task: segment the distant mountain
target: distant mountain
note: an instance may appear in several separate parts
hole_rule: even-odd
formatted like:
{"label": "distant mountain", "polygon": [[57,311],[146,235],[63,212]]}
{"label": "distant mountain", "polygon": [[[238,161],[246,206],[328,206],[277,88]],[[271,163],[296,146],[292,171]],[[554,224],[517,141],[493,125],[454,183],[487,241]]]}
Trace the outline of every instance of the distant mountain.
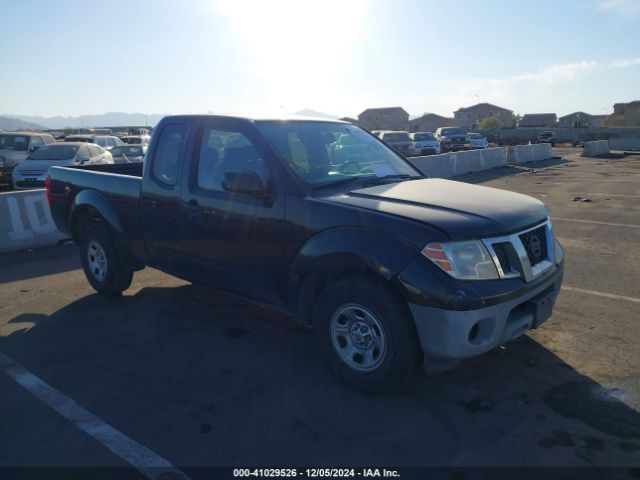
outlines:
{"label": "distant mountain", "polygon": [[12,131],[25,130],[42,130],[46,128],[43,125],[25,121],[15,118],[0,116],[0,130]]}
{"label": "distant mountain", "polygon": [[306,108],[304,109],[294,113],[294,115],[308,116],[315,117],[331,119],[335,120],[341,118],[338,116],[316,111]]}
{"label": "distant mountain", "polygon": [[145,125],[154,126],[167,114],[151,114],[116,112],[108,112],[100,115],[86,115],[71,117],[58,116],[54,117],[28,116],[15,115],[5,114],[5,117],[39,124],[43,128],[51,129],[74,128],[79,128],[83,127],[87,128],[117,126],[143,126]]}

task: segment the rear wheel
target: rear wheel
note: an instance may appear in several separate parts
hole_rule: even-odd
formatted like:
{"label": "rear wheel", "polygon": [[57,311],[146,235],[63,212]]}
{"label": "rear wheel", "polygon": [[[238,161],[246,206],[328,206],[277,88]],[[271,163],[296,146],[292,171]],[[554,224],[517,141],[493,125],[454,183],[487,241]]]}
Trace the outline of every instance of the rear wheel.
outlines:
{"label": "rear wheel", "polygon": [[132,279],[133,272],[122,267],[117,254],[110,228],[101,223],[88,223],[82,235],[80,243],[81,253],[81,262],[85,275],[92,286],[100,295],[110,296],[119,294],[130,286]]}
{"label": "rear wheel", "polygon": [[401,298],[380,283],[363,277],[353,277],[340,280],[326,288],[319,297],[314,312],[313,324],[314,336],[325,362],[336,377],[351,387],[365,392],[374,393],[390,390],[400,385],[413,369],[419,354],[419,347],[413,322]]}

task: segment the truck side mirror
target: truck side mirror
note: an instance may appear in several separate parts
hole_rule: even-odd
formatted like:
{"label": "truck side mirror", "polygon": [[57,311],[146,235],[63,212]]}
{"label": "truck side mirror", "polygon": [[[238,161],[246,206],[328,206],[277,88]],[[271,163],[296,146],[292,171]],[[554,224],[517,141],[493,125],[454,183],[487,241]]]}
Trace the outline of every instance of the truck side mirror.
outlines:
{"label": "truck side mirror", "polygon": [[265,195],[265,188],[259,176],[254,171],[239,171],[237,172],[226,172],[223,177],[222,186],[226,191],[248,194],[259,197]]}

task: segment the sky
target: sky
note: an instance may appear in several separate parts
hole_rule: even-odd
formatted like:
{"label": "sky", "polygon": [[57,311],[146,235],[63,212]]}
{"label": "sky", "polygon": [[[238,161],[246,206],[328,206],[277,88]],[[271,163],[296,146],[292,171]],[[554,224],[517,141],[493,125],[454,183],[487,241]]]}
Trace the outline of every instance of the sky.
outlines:
{"label": "sky", "polygon": [[454,110],[480,102],[494,103],[521,114],[552,112],[562,115],[577,111],[599,114],[611,113],[613,103],[640,99],[640,0],[337,0],[145,0],[75,1],[23,0],[4,2],[0,19],[0,72],[0,114],[52,116],[70,116],[108,112],[153,113],[253,113],[261,115],[291,114],[303,109],[354,117],[368,107],[401,106],[414,117],[428,111],[451,117]]}

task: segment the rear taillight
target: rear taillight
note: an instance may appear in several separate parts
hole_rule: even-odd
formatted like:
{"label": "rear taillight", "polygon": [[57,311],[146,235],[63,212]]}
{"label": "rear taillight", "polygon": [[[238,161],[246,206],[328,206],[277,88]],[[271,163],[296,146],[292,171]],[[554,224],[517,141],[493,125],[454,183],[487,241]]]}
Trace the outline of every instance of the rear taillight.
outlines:
{"label": "rear taillight", "polygon": [[45,180],[45,193],[48,204],[51,205],[51,192],[50,188],[51,186],[51,181],[50,176],[47,176]]}

